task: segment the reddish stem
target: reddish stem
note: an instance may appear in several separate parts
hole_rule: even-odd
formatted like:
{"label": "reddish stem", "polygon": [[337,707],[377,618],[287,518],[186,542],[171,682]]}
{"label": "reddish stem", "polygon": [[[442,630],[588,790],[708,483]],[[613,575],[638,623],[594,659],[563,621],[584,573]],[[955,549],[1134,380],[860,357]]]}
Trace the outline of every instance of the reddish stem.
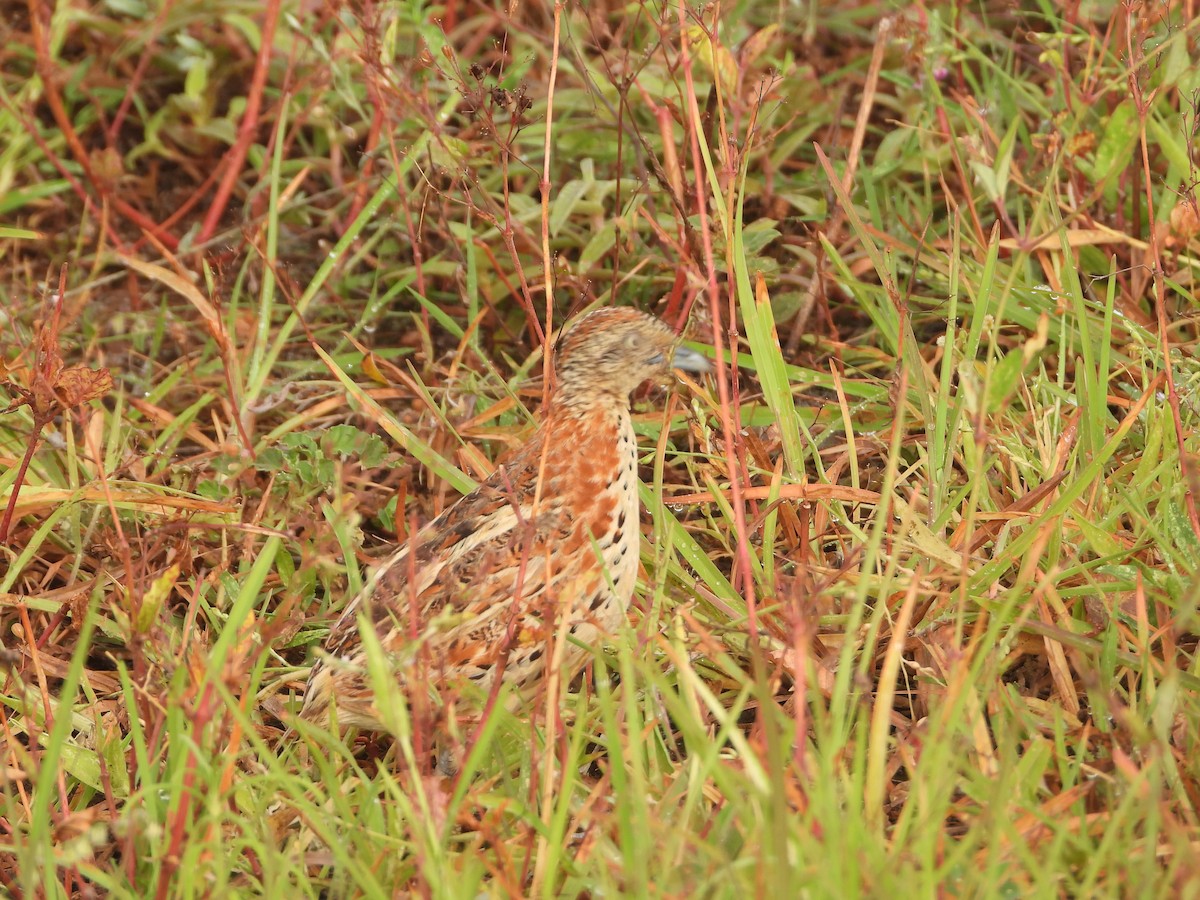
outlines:
{"label": "reddish stem", "polygon": [[226,166],[215,196],[206,216],[197,241],[200,245],[211,239],[231,197],[250,146],[256,135],[263,94],[269,70],[275,32],[280,10],[280,0],[267,0],[259,50],[245,110],[240,125],[237,139],[226,160]]}
{"label": "reddish stem", "polygon": [[41,431],[49,419],[43,420],[35,417],[34,429],[14,481],[8,503],[6,507],[3,519],[0,523],[0,544],[5,543],[8,538],[18,496],[33,455],[38,444]]}

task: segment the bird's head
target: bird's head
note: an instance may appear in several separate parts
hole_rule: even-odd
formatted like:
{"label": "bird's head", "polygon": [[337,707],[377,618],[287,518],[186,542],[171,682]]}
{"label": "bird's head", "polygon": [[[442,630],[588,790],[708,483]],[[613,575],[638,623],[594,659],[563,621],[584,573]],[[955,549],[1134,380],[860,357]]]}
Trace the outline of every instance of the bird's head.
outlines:
{"label": "bird's head", "polygon": [[646,380],[664,381],[673,368],[694,372],[708,371],[708,360],[695,351],[679,346],[679,338],[666,324],[656,318],[628,308],[602,308],[588,314],[569,327],[558,342],[555,369],[560,395],[596,393],[613,396],[624,400]]}

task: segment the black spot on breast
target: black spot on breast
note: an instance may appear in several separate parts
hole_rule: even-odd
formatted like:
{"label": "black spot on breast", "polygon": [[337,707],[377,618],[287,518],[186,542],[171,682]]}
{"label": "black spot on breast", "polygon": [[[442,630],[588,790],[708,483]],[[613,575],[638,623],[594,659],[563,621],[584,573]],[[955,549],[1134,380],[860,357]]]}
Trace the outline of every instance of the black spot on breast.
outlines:
{"label": "black spot on breast", "polygon": [[618,527],[613,536],[612,541],[614,544],[618,544],[622,541],[623,535],[622,529]]}
{"label": "black spot on breast", "polygon": [[625,509],[622,509],[619,514],[617,520],[617,533],[620,534],[620,530],[624,527],[626,520],[626,513]]}
{"label": "black spot on breast", "polygon": [[604,593],[599,593],[591,602],[589,606],[589,610],[594,612],[602,606],[606,602],[606,597]]}
{"label": "black spot on breast", "polygon": [[530,662],[534,662],[541,658],[543,654],[543,650],[539,648],[533,651],[529,654],[528,661]]}

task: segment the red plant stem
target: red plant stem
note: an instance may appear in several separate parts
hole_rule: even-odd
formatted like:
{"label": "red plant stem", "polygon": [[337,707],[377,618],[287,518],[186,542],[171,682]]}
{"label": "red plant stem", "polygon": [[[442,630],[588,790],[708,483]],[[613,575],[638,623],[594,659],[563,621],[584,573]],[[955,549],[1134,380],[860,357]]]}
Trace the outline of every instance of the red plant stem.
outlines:
{"label": "red plant stem", "polygon": [[35,417],[34,428],[13,484],[3,519],[0,523],[0,545],[7,541],[20,489],[39,441],[41,430],[50,419],[42,420]]}
{"label": "red plant stem", "polygon": [[[189,752],[185,767],[185,772],[181,786],[180,803],[171,826],[171,839],[163,864],[155,896],[156,900],[163,900],[167,896],[174,874],[179,868],[187,824],[191,821],[191,809],[197,770],[199,760],[194,747]],[[204,729],[212,721],[215,702],[215,690],[211,683],[206,688],[195,708],[192,723],[193,740],[198,743]]]}
{"label": "red plant stem", "polygon": [[[701,121],[701,113],[697,102],[690,55],[686,37],[681,37],[682,66],[687,88],[685,98],[690,108],[690,115],[686,116],[693,167],[696,173],[694,184],[697,214],[700,220],[699,235],[702,243],[707,280],[706,286],[712,310],[712,335],[715,354],[717,386],[721,409],[721,422],[727,466],[730,474],[731,499],[737,542],[735,558],[742,575],[741,582],[748,615],[748,628],[752,641],[756,647],[759,632],[752,567],[750,563],[749,544],[741,480],[735,476],[740,469],[737,451],[740,441],[731,419],[732,398],[720,326],[721,291],[717,281],[714,253],[708,219],[703,159],[700,152],[698,131],[695,125]],[[681,36],[686,33],[684,6],[681,2],[676,8]]]}
{"label": "red plant stem", "polygon": [[195,781],[197,758],[194,751],[189,751],[184,778],[182,783],[180,804],[172,824],[170,845],[163,863],[155,896],[156,900],[164,900],[168,893],[172,879],[179,866],[181,850],[186,826],[190,819],[190,813],[192,790]]}
{"label": "red plant stem", "polygon": [[41,636],[37,639],[36,644],[39,650],[44,650],[50,638],[54,632],[66,619],[68,612],[68,606],[64,605],[58,612],[54,614],[50,621],[43,630]]}
{"label": "red plant stem", "polygon": [[1161,242],[1161,235],[1155,233],[1154,181],[1152,177],[1146,131],[1146,123],[1149,107],[1158,89],[1153,90],[1149,99],[1145,97],[1137,74],[1144,64],[1140,43],[1135,51],[1133,32],[1133,6],[1128,2],[1125,7],[1127,18],[1126,36],[1128,57],[1131,62],[1128,78],[1129,86],[1139,118],[1139,137],[1142,165],[1142,184],[1145,192],[1148,228],[1148,242],[1154,257],[1153,278],[1158,334],[1162,353],[1168,400],[1175,434],[1183,483],[1185,508],[1194,534],[1200,538],[1200,521],[1195,500],[1193,472],[1187,455],[1178,394],[1175,385],[1170,352],[1171,348],[1167,318]]}
{"label": "red plant stem", "polygon": [[275,31],[280,11],[280,0],[267,0],[258,55],[245,109],[234,146],[227,157],[223,175],[203,223],[197,241],[202,244],[211,239],[231,197],[250,146],[256,135],[263,94],[270,66]]}

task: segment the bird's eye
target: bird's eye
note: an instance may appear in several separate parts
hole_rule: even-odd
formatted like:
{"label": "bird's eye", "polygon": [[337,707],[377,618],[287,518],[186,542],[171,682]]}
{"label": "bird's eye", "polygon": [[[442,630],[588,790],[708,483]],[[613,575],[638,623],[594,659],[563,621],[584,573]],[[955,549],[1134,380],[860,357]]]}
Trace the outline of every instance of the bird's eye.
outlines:
{"label": "bird's eye", "polygon": [[632,350],[638,349],[642,344],[642,339],[640,335],[636,333],[630,333],[624,338],[624,343],[627,349]]}

